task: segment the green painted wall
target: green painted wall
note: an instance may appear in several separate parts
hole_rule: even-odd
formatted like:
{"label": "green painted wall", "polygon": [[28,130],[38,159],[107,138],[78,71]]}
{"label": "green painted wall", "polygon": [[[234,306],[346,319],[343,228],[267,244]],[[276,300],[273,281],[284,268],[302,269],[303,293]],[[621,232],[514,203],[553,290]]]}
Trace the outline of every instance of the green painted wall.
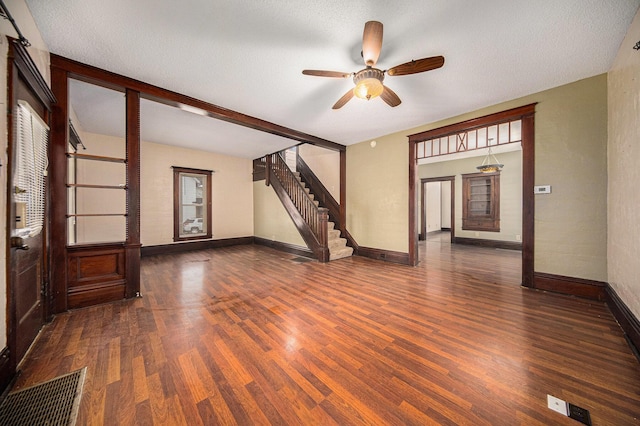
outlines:
{"label": "green painted wall", "polygon": [[607,280],[607,150],[607,75],[599,75],[594,77],[434,123],[375,138],[376,146],[372,148],[369,140],[347,147],[347,227],[358,243],[363,246],[404,252],[408,251],[408,135],[532,103],[537,103],[535,121],[535,185],[552,185],[552,194],[536,196],[534,266],[536,271],[602,281]]}

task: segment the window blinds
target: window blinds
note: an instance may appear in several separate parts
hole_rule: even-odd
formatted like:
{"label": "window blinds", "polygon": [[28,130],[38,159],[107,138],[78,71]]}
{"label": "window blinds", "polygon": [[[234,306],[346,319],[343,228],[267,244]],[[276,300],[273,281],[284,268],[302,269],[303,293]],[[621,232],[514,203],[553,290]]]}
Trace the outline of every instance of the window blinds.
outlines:
{"label": "window blinds", "polygon": [[17,211],[19,206],[25,206],[21,211],[26,217],[19,221],[17,219],[16,234],[22,236],[34,236],[41,232],[43,225],[45,198],[45,179],[48,165],[47,160],[47,149],[49,128],[39,116],[26,101],[19,100],[16,109],[16,165],[13,178],[14,184],[14,199]]}

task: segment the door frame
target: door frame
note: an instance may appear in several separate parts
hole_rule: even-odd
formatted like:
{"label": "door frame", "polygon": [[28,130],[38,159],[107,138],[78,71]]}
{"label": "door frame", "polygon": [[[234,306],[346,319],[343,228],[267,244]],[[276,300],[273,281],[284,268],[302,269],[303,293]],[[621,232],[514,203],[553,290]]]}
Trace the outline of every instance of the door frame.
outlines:
{"label": "door frame", "polygon": [[[56,101],[55,97],[24,46],[17,40],[11,37],[7,37],[8,41],[7,72],[7,105],[11,105],[7,110],[7,143],[9,150],[9,157],[12,156],[15,139],[13,110],[17,102],[18,84],[23,84],[39,104],[44,112],[43,121],[50,123],[52,106]],[[10,171],[7,163],[6,176],[6,221],[5,248],[6,267],[5,274],[7,305],[6,317],[7,346],[0,351],[0,392],[6,388],[15,375],[19,360],[16,353],[17,329],[15,291],[11,268],[11,221],[15,219],[15,212],[11,202],[12,190]],[[41,299],[42,307],[42,324],[51,317],[51,301],[50,297],[47,254],[48,240],[48,223],[44,221],[42,233],[43,242],[42,255],[42,268],[43,286]],[[45,212],[49,209],[47,192],[48,186],[45,190]]]}
{"label": "door frame", "polygon": [[413,266],[418,265],[418,245],[417,188],[418,182],[416,145],[420,142],[478,128],[520,119],[522,123],[521,135],[522,157],[522,201],[523,205],[522,218],[522,286],[534,288],[534,224],[535,202],[534,194],[535,162],[535,109],[537,102],[519,107],[415,134],[409,136],[409,230],[409,264]]}
{"label": "door frame", "polygon": [[423,178],[420,179],[421,190],[420,221],[420,231],[419,235],[426,240],[426,200],[425,202],[426,193],[425,184],[429,182],[445,182],[450,181],[451,189],[451,211],[450,215],[451,225],[451,236],[450,240],[453,244],[455,240],[455,176],[441,176],[443,177]]}

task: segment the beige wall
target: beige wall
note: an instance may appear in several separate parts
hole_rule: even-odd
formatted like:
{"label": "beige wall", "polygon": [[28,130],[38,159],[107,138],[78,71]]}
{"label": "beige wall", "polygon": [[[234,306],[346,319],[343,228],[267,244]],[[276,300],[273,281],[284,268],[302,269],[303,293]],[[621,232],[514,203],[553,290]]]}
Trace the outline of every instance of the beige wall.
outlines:
{"label": "beige wall", "polygon": [[173,166],[210,170],[214,170],[212,177],[212,223],[213,239],[220,239],[253,236],[252,160],[244,159],[206,152],[147,142],[142,142],[141,147],[141,241],[144,246],[168,244],[173,243]]}
{"label": "beige wall", "polygon": [[336,201],[340,201],[340,152],[317,147],[309,144],[303,144],[298,147],[298,152],[301,157],[323,184]]}
{"label": "beige wall", "polygon": [[425,199],[426,203],[425,207],[426,211],[425,213],[426,217],[426,231],[427,233],[441,230],[442,226],[441,213],[442,213],[441,202],[442,202],[441,195],[441,182],[427,182],[425,190],[426,194]]}
{"label": "beige wall", "polygon": [[[462,230],[462,174],[473,173],[477,172],[476,168],[482,161],[483,157],[474,157],[422,165],[418,167],[419,178],[450,176],[455,176],[455,237],[472,238],[517,242],[522,234],[522,168],[521,151],[512,151],[496,154],[498,160],[505,166],[500,174],[500,232],[478,232]],[[450,187],[449,181],[445,185]]]}
{"label": "beige wall", "polygon": [[553,193],[536,199],[535,220],[535,271],[596,280],[607,280],[606,231],[606,201],[607,179],[606,156],[607,126],[607,75],[601,75],[438,122],[376,138],[377,145],[372,149],[368,140],[347,148],[347,227],[361,246],[408,252],[408,135],[516,107],[536,102],[535,185],[552,185]]}
{"label": "beige wall", "polygon": [[376,138],[374,145],[367,141],[347,147],[346,194],[346,210],[347,228],[356,241],[361,246],[408,253],[408,142],[406,137],[407,131]]}
{"label": "beige wall", "polygon": [[253,182],[254,210],[254,236],[272,241],[276,241],[299,246],[306,247],[305,243],[275,192],[271,186],[266,186],[264,180]]}
{"label": "beige wall", "polygon": [[638,256],[640,249],[640,210],[640,192],[638,186],[640,176],[640,52],[632,49],[636,42],[640,41],[640,12],[638,12],[620,48],[608,77],[608,178],[608,278],[611,286],[634,314],[636,318],[640,318],[640,263]]}
{"label": "beige wall", "polygon": [[[206,152],[142,141],[141,148],[141,241],[144,246],[168,244],[173,243],[173,166],[210,170],[214,170],[212,177],[212,223],[213,239],[253,236],[253,218],[251,174],[252,161]],[[79,243],[103,241],[124,241],[125,224],[121,217],[79,219],[77,231]],[[124,191],[91,189],[78,191],[78,213],[120,213],[126,210]],[[124,184],[126,177],[122,164],[78,161],[78,183],[113,185]],[[81,153],[122,158],[126,155],[124,138],[81,132],[81,137],[88,150]]]}
{"label": "beige wall", "polygon": [[[77,243],[87,243],[124,241],[126,237],[126,221],[124,217],[112,216],[108,217],[76,217],[76,229]],[[117,189],[76,188],[76,213],[81,214],[102,214],[106,213],[121,214],[126,213],[126,191]],[[126,169],[124,164],[120,163],[82,160],[76,160],[77,179],[75,183],[94,185],[122,186],[126,185]],[[120,158],[126,158],[126,144],[123,138],[78,131],[86,150],[81,149],[80,153],[84,154]],[[68,230],[72,230],[71,222]]]}
{"label": "beige wall", "polygon": [[[50,82],[49,61],[49,51],[42,39],[41,35],[35,24],[26,4],[23,0],[12,0],[5,3],[21,31],[32,45],[28,50],[40,72],[48,83]],[[2,111],[6,111],[7,93],[7,57],[8,45],[6,35],[17,38],[17,34],[8,20],[0,19],[0,94],[0,104]],[[3,271],[0,275],[0,351],[7,345],[6,315],[7,299],[6,292],[7,286],[6,275]],[[0,116],[0,164],[8,165],[7,149],[8,145],[7,116],[3,112]],[[0,169],[0,185],[3,189],[0,193],[0,210],[2,214],[1,218],[6,218],[6,209],[7,201],[5,188],[7,183],[7,167],[3,165]],[[0,270],[6,271],[6,242],[7,238],[5,225],[0,227]]]}

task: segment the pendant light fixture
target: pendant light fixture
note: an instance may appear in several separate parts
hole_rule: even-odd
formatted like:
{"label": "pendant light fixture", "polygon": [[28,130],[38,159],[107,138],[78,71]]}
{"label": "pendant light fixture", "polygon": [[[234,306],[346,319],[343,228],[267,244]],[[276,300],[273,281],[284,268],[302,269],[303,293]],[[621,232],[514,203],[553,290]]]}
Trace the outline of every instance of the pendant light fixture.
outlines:
{"label": "pendant light fixture", "polygon": [[[483,173],[491,173],[499,171],[505,166],[499,162],[491,150],[491,147],[488,147],[488,152],[483,161],[481,165],[476,168]],[[490,143],[492,139],[489,139]]]}

